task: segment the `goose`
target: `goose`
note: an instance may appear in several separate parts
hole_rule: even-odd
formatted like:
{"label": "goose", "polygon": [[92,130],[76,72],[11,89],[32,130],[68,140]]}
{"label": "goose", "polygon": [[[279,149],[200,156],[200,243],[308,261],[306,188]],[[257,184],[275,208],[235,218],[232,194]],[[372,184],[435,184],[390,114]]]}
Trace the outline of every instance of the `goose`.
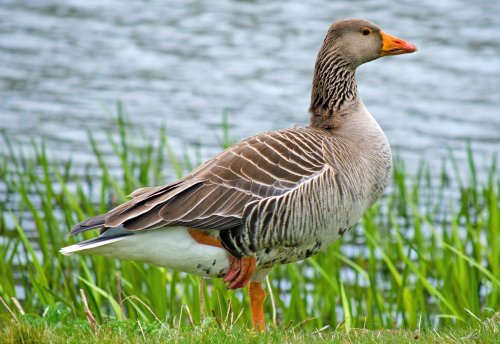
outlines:
{"label": "goose", "polygon": [[391,150],[384,132],[369,112],[359,96],[354,71],[362,64],[381,57],[416,52],[416,46],[384,32],[372,22],[360,19],[345,19],[334,22],[329,28],[316,59],[309,112],[309,126],[264,132],[239,142],[210,159],[179,180],[163,186],[141,188],[130,194],[131,199],[104,214],[87,219],[72,228],[70,234],[75,235],[88,230],[100,229],[100,236],[60,249],[64,255],[84,254],[99,255],[120,259],[136,260],[206,277],[222,278],[230,290],[248,286],[253,327],[261,331],[265,329],[263,306],[265,295],[261,282],[275,265],[296,262],[316,254],[344,235],[383,193],[389,182],[392,166]]}

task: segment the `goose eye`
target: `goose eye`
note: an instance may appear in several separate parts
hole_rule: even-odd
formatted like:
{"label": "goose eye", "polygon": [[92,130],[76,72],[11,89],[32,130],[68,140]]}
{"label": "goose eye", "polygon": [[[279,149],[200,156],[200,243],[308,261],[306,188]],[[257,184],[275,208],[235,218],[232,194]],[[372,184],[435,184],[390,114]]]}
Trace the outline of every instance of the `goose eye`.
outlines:
{"label": "goose eye", "polygon": [[365,36],[367,36],[371,34],[372,32],[373,31],[367,28],[365,28],[362,30],[362,34]]}

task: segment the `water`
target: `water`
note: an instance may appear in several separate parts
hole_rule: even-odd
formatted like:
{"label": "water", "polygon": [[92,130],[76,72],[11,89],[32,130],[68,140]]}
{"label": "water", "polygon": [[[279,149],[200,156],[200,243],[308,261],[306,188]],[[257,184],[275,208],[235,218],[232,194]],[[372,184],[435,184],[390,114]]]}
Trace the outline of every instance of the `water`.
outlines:
{"label": "water", "polygon": [[227,110],[233,136],[239,139],[263,131],[306,123],[314,60],[327,28],[335,18],[360,17],[372,20],[386,31],[416,44],[419,48],[418,53],[379,60],[361,67],[358,73],[359,88],[365,103],[384,129],[393,147],[410,162],[424,157],[438,163],[450,148],[462,157],[466,141],[470,140],[477,155],[488,157],[500,148],[500,1],[435,0],[411,1],[286,1],[126,1],[12,1],[0,0],[0,127],[21,146],[29,144],[31,139],[45,138],[50,152],[59,157],[73,156],[81,164],[94,161],[87,142],[86,131],[102,132],[102,128],[111,126],[110,117],[102,108],[122,99],[134,123],[140,123],[154,134],[159,124],[165,124],[175,148],[201,142],[206,158],[217,151],[221,114]]}

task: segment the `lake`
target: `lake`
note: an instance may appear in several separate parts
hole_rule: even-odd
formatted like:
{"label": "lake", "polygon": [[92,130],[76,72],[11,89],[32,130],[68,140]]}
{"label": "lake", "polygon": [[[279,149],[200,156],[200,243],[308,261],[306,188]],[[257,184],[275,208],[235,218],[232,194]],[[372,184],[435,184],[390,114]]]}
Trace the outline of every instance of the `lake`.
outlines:
{"label": "lake", "polygon": [[233,137],[240,139],[262,131],[308,123],[307,112],[315,57],[327,29],[333,20],[348,17],[360,17],[372,20],[387,32],[416,44],[420,50],[415,54],[381,59],[361,67],[357,74],[360,92],[366,105],[384,129],[394,149],[412,164],[422,158],[438,164],[450,148],[462,159],[467,141],[471,142],[476,155],[488,160],[500,147],[500,1],[369,1],[227,1],[11,1],[2,0],[0,6],[0,127],[19,145],[28,145],[32,139],[45,139],[50,152],[57,157],[73,157],[77,165],[95,162],[87,142],[87,131],[102,133],[102,128],[111,128],[112,120],[103,107],[113,108],[117,101],[123,101],[132,122],[155,134],[159,125],[166,125],[172,145],[178,149],[197,143],[202,145],[205,159],[219,150],[220,125],[223,113],[227,113]]}

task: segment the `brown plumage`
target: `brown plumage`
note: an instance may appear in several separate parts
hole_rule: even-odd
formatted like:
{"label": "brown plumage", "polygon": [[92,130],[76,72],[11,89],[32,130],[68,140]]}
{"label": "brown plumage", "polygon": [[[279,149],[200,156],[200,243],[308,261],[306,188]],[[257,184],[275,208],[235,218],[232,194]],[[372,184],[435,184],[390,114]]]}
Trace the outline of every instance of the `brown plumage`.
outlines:
{"label": "brown plumage", "polygon": [[222,152],[199,167],[182,179],[167,185],[153,188],[141,189],[132,194],[132,200],[119,206],[108,213],[85,221],[73,228],[70,234],[76,234],[89,229],[98,228],[107,229],[123,224],[125,229],[135,231],[170,226],[180,226],[204,229],[226,230],[242,225],[244,209],[251,203],[267,198],[284,194],[320,173],[328,162],[323,155],[323,140],[331,135],[320,129],[306,128],[298,128],[264,133],[245,140]]}

